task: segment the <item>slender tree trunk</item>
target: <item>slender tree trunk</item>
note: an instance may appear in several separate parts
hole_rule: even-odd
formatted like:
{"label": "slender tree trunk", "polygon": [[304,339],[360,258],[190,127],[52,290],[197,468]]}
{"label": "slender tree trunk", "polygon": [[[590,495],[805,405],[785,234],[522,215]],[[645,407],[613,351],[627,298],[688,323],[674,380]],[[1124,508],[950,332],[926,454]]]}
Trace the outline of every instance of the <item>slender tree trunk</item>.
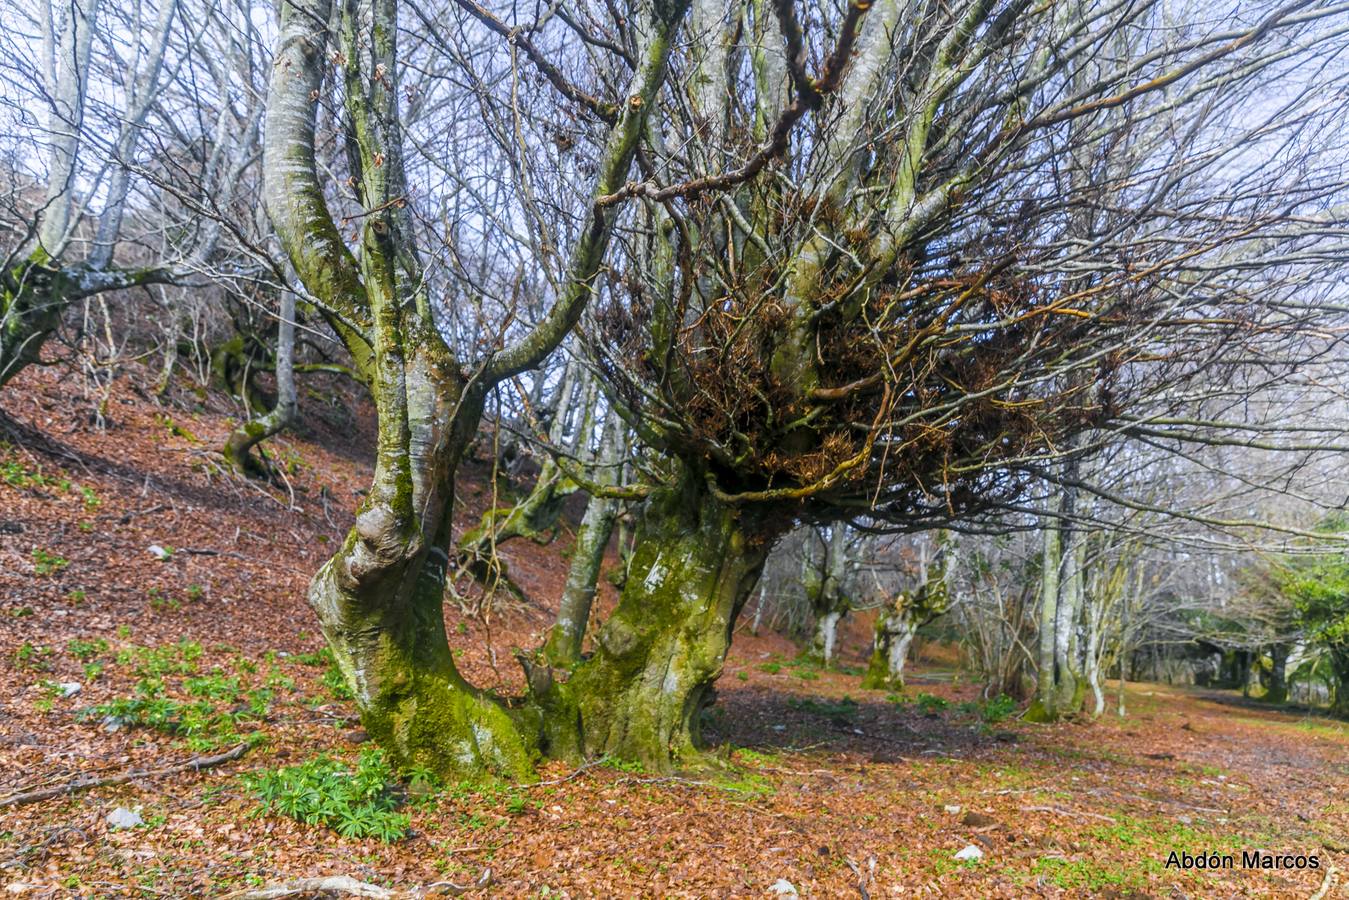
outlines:
{"label": "slender tree trunk", "polygon": [[1037,680],[1036,699],[1026,713],[1026,719],[1033,721],[1051,721],[1058,718],[1058,694],[1056,678],[1056,625],[1059,619],[1060,570],[1062,563],[1062,529],[1057,517],[1046,520],[1043,538],[1037,668]]}
{"label": "slender tree trunk", "polygon": [[73,0],[69,6],[69,17],[57,50],[56,83],[48,86],[53,100],[48,121],[51,148],[45,208],[38,234],[43,262],[61,256],[69,239],[79,148],[82,135],[91,47],[98,12],[99,0]]}
{"label": "slender tree trunk", "polygon": [[222,450],[227,463],[247,473],[260,476],[266,474],[267,466],[250,453],[253,447],[288,427],[295,421],[297,410],[297,396],[294,375],[296,297],[293,291],[286,289],[282,291],[279,317],[275,374],[276,378],[277,396],[273,409],[260,418],[243,423],[230,434]]}
{"label": "slender tree trunk", "polygon": [[1128,620],[1131,598],[1126,595],[1123,599],[1119,635],[1118,687],[1117,704],[1117,716],[1124,719],[1126,713],[1125,697],[1126,679],[1126,666],[1128,655]]}
{"label": "slender tree trunk", "polygon": [[[1083,636],[1085,640],[1082,671],[1083,677],[1092,695],[1092,717],[1098,717],[1105,711],[1104,674],[1101,666],[1104,642],[1105,616],[1104,608],[1105,601],[1104,590],[1089,590],[1087,579],[1082,577]],[[1086,548],[1085,541],[1081,541],[1078,566],[1082,566]]]}
{"label": "slender tree trunk", "polygon": [[[551,666],[569,669],[580,661],[583,642],[598,584],[604,553],[609,543],[620,507],[620,501],[611,498],[591,496],[576,537],[567,578],[563,591],[557,620],[544,647],[544,655]],[[608,418],[598,460],[600,465],[598,483],[608,485],[615,483],[616,469],[622,458],[624,426],[620,417],[611,411]]]}
{"label": "slender tree trunk", "polygon": [[1083,595],[1082,546],[1080,538],[1075,532],[1069,531],[1064,556],[1064,569],[1055,627],[1055,653],[1056,711],[1059,716],[1072,715],[1080,709],[1085,686],[1080,678],[1078,636],[1079,619]]}
{"label": "slender tree trunk", "polygon": [[696,762],[701,745],[700,714],[714,699],[713,684],[721,673],[737,616],[756,583],[776,533],[765,509],[727,506],[710,493],[701,475],[687,470],[674,484],[658,489],[647,499],[637,530],[631,570],[618,606],[596,638],[596,650],[560,689],[575,712],[579,734],[575,746],[589,756],[609,755],[639,761],[653,771],[670,772],[676,765]]}

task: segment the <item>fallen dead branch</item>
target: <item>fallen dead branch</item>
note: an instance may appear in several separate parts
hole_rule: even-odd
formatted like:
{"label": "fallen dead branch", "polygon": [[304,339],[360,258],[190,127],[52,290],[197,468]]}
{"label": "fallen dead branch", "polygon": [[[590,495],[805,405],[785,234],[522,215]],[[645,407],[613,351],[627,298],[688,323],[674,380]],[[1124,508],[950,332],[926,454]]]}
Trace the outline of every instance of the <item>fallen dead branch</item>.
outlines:
{"label": "fallen dead branch", "polygon": [[1332,863],[1328,867],[1322,882],[1318,890],[1308,898],[1311,900],[1323,900],[1328,894],[1330,890],[1334,885],[1338,871]]}
{"label": "fallen dead branch", "polygon": [[379,900],[412,900],[439,895],[459,895],[491,885],[491,871],[489,867],[470,885],[459,885],[447,880],[409,889],[391,889],[360,881],[350,876],[336,876],[304,878],[280,884],[247,889],[225,895],[221,900],[271,900],[312,895],[364,897]]}
{"label": "fallen dead branch", "polygon": [[94,788],[124,783],[142,778],[158,777],[190,770],[203,770],[241,758],[248,750],[247,743],[241,743],[229,750],[212,756],[199,756],[181,763],[153,770],[134,771],[96,778],[83,776],[49,787],[13,794],[0,799],[0,808],[22,805],[67,795]]}

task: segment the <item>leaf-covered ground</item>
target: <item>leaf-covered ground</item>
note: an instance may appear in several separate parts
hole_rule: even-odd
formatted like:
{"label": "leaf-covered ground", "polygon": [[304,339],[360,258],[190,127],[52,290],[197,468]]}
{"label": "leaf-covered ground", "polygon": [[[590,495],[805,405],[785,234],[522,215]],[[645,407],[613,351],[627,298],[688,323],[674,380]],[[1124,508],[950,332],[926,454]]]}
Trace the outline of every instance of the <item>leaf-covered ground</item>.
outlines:
{"label": "leaf-covered ground", "polygon": [[[708,730],[722,765],[684,778],[656,778],[632,767],[548,765],[537,786],[437,784],[419,778],[384,791],[378,756],[358,728],[302,598],[305,581],[343,532],[365,481],[369,416],[331,394],[311,393],[304,402],[311,428],[274,448],[285,478],[265,487],[222,474],[214,451],[226,434],[228,406],[217,397],[185,394],[161,406],[121,379],[103,396],[51,371],[23,376],[0,400],[0,798],[78,779],[147,772],[245,745],[240,757],[200,772],[188,769],[0,809],[0,885],[14,896],[215,897],[258,884],[336,873],[399,889],[491,877],[474,896],[781,896],[790,889],[814,897],[1005,896],[1336,896],[1349,874],[1349,726],[1244,702],[1232,695],[1131,684],[1127,718],[1046,727],[1022,724],[954,676],[938,651],[902,696],[861,690],[857,671],[825,672],[795,662],[792,644],[773,635],[737,637]],[[507,550],[512,572],[532,602],[481,620],[447,610],[464,669],[478,684],[518,685],[509,650],[538,642],[565,571],[566,532],[548,547],[525,543]],[[1242,850],[1319,857],[1315,871],[1242,869]],[[1231,870],[1182,872],[1165,866],[1169,852],[1234,854]],[[492,498],[485,468],[462,490],[460,517],[466,523]],[[305,796],[304,785],[346,771],[349,797]],[[134,812],[141,824],[115,830],[107,819],[117,809]],[[960,862],[954,855],[972,844],[983,858]]]}

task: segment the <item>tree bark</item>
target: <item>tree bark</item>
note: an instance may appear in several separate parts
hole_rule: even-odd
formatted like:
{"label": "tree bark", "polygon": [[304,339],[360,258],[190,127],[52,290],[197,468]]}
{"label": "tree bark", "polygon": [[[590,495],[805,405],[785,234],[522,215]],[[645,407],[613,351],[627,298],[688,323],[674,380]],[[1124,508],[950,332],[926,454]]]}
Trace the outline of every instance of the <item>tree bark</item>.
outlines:
{"label": "tree bark", "polygon": [[[827,544],[823,577],[807,575],[807,583],[818,581],[811,598],[815,620],[814,632],[807,657],[827,667],[834,665],[836,652],[838,628],[850,609],[850,602],[845,590],[847,567],[847,551],[846,530],[840,522],[831,527],[830,539]],[[809,554],[802,564],[810,565]]]}
{"label": "tree bark", "polygon": [[904,671],[908,650],[920,624],[912,617],[904,613],[905,604],[902,598],[898,603],[888,604],[882,608],[875,627],[872,655],[861,685],[865,689],[901,691],[905,688]]}
{"label": "tree bark", "polygon": [[664,772],[698,761],[701,744],[700,714],[714,700],[713,684],[721,674],[736,618],[758,579],[776,533],[764,508],[731,506],[716,499],[699,473],[686,470],[670,485],[659,488],[648,498],[636,535],[631,570],[619,604],[597,637],[595,654],[579,666],[561,690],[575,713],[579,733],[574,746],[588,756],[608,755],[640,762],[652,771]]}
{"label": "tree bark", "polygon": [[[558,616],[544,648],[544,655],[549,664],[557,667],[570,668],[580,661],[584,638],[597,589],[604,553],[609,543],[620,508],[620,502],[612,498],[591,496],[576,537],[567,578],[562,594]],[[604,486],[616,483],[616,468],[622,459],[624,426],[620,417],[611,411],[607,421],[598,460],[600,466],[596,481]]]}
{"label": "tree bark", "polygon": [[283,289],[279,314],[275,377],[278,397],[271,411],[256,420],[244,422],[230,434],[224,445],[223,454],[229,464],[251,475],[262,476],[267,473],[267,466],[250,453],[253,447],[288,427],[295,421],[297,410],[297,396],[294,375],[296,297],[294,291]]}

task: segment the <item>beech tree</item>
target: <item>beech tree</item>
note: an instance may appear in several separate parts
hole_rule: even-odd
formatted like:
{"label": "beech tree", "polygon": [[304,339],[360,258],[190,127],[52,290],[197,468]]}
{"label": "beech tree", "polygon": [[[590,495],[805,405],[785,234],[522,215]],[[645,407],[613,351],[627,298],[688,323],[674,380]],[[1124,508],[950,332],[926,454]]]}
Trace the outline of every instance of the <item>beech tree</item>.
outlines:
{"label": "beech tree", "polygon": [[[1161,5],[974,3],[948,5],[861,4],[816,11],[821,27],[809,31],[789,3],[694,12],[690,68],[698,74],[686,108],[668,114],[643,176],[600,203],[644,202],[641,225],[624,236],[615,258],[628,290],[600,298],[598,339],[611,396],[644,441],[666,453],[667,467],[653,484],[635,538],[631,575],[618,608],[599,632],[595,653],[561,686],[604,731],[586,749],[633,755],[662,770],[694,754],[699,709],[709,702],[741,608],[775,539],[796,520],[872,522],[872,529],[918,530],[1012,505],[1059,458],[1072,458],[1075,437],[1109,429],[1122,415],[1203,375],[1222,347],[1259,340],[1244,322],[1307,322],[1274,301],[1289,291],[1255,256],[1255,235],[1298,233],[1286,212],[1339,190],[1341,175],[1309,146],[1300,151],[1312,177],[1293,183],[1260,166],[1254,144],[1295,127],[1287,106],[1253,117],[1248,110],[1276,68],[1344,32],[1337,8],[1270,5],[1250,10],[1229,30],[1208,30],[1173,19]],[[1096,165],[1109,185],[1080,177]],[[1105,165],[1127,146],[1126,166]]]}
{"label": "beech tree", "polygon": [[[522,336],[476,360],[462,358],[437,323],[437,301],[428,288],[405,156],[399,5],[393,0],[357,0],[335,10],[327,0],[300,0],[283,6],[277,55],[267,101],[264,163],[267,210],[297,275],[343,340],[372,393],[379,419],[373,484],[340,551],[316,574],[308,594],[369,732],[403,764],[528,776],[538,714],[510,708],[470,686],[458,673],[447,642],[442,611],[455,470],[475,433],[489,388],[536,365],[566,337],[593,290],[617,217],[594,202],[570,251],[562,288],[543,317]],[[621,98],[604,108],[608,125],[593,184],[596,199],[621,189],[666,75],[671,48],[687,5],[661,0],[633,11],[642,42]],[[335,95],[334,63],[343,83],[339,98],[356,213],[345,219],[332,211],[325,180],[315,166],[316,110]],[[356,222],[357,238],[351,245],[342,231],[345,223]],[[474,7],[490,28],[501,23]],[[327,31],[330,18],[337,22],[335,39]]]}

